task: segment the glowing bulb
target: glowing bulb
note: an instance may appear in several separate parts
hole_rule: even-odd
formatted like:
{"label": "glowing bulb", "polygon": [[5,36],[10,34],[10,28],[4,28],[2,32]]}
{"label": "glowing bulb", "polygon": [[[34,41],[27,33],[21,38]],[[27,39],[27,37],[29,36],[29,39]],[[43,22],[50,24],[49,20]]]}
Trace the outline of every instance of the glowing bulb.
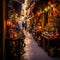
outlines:
{"label": "glowing bulb", "polygon": [[13,28],[15,28],[15,25],[13,25]]}
{"label": "glowing bulb", "polygon": [[51,4],[51,8],[55,7],[53,6],[55,5]]}
{"label": "glowing bulb", "polygon": [[41,26],[38,27],[41,28]]}
{"label": "glowing bulb", "polygon": [[48,5],[51,5],[51,1],[48,1]]}
{"label": "glowing bulb", "polygon": [[11,23],[8,19],[7,24],[9,27]]}
{"label": "glowing bulb", "polygon": [[41,12],[44,13],[44,11]]}
{"label": "glowing bulb", "polygon": [[53,8],[53,11],[56,11],[56,8]]}
{"label": "glowing bulb", "polygon": [[37,12],[37,15],[40,16],[40,12]]}
{"label": "glowing bulb", "polygon": [[47,12],[48,10],[47,6],[44,10]]}
{"label": "glowing bulb", "polygon": [[50,10],[50,6],[48,6],[48,10]]}
{"label": "glowing bulb", "polygon": [[14,33],[14,37],[17,37],[17,33]]}

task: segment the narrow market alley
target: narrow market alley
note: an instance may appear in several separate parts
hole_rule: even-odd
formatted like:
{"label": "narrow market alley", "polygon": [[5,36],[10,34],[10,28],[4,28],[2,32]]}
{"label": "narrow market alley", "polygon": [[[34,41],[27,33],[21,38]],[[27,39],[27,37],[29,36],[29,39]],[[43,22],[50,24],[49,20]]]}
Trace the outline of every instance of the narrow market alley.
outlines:
{"label": "narrow market alley", "polygon": [[56,58],[48,56],[46,52],[45,52],[43,48],[39,47],[37,43],[35,41],[30,33],[24,30],[25,38],[25,40],[24,41],[26,45],[24,49],[25,51],[24,55],[23,53],[24,60],[60,60],[60,58],[54,57]]}
{"label": "narrow market alley", "polygon": [[1,32],[0,35],[1,39],[0,37],[0,58],[1,56],[0,60],[21,60],[19,59],[24,60],[60,60],[60,0],[2,0],[1,9],[2,7],[2,15],[1,13],[2,17],[0,23],[1,28],[0,31]]}

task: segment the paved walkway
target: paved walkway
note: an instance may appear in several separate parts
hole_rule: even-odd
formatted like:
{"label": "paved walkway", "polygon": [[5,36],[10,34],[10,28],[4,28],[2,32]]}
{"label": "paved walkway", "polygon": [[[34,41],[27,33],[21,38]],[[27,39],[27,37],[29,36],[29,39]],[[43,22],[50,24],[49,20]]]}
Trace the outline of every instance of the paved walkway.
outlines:
{"label": "paved walkway", "polygon": [[24,30],[25,38],[24,43],[25,41],[26,47],[24,49],[26,53],[22,56],[24,56],[24,60],[60,60],[60,58],[55,58],[49,57],[45,51],[43,50],[45,49],[43,49],[37,45],[37,44],[30,33]]}

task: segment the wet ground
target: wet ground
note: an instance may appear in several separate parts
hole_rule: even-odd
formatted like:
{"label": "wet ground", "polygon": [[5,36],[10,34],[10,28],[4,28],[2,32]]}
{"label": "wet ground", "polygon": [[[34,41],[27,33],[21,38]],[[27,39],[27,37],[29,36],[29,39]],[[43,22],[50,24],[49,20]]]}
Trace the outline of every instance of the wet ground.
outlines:
{"label": "wet ground", "polygon": [[43,48],[39,47],[37,43],[35,41],[30,33],[24,30],[25,38],[24,42],[25,42],[26,45],[24,49],[25,53],[21,56],[25,59],[22,60],[60,60],[60,58],[58,57],[52,57],[48,56],[48,55],[44,50]]}

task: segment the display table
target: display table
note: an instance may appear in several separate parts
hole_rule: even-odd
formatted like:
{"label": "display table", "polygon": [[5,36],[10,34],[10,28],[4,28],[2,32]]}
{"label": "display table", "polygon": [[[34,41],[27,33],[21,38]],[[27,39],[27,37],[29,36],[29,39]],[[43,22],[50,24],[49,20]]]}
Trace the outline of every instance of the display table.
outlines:
{"label": "display table", "polygon": [[60,38],[50,38],[46,35],[43,35],[42,33],[41,38],[42,43],[41,43],[43,48],[45,49],[43,50],[46,50],[48,54],[52,55],[51,56],[55,55],[55,52],[56,48],[60,48],[60,43],[59,45],[60,39]]}
{"label": "display table", "polygon": [[[15,60],[20,60],[20,55],[24,52],[23,45],[25,36],[22,35],[22,36],[17,37],[12,39],[8,38],[4,39],[7,41],[4,42],[6,42],[5,46],[6,44],[5,48],[6,46],[6,59],[8,60],[10,57],[10,60],[12,59]],[[20,51],[20,49],[21,49],[21,50]]]}

